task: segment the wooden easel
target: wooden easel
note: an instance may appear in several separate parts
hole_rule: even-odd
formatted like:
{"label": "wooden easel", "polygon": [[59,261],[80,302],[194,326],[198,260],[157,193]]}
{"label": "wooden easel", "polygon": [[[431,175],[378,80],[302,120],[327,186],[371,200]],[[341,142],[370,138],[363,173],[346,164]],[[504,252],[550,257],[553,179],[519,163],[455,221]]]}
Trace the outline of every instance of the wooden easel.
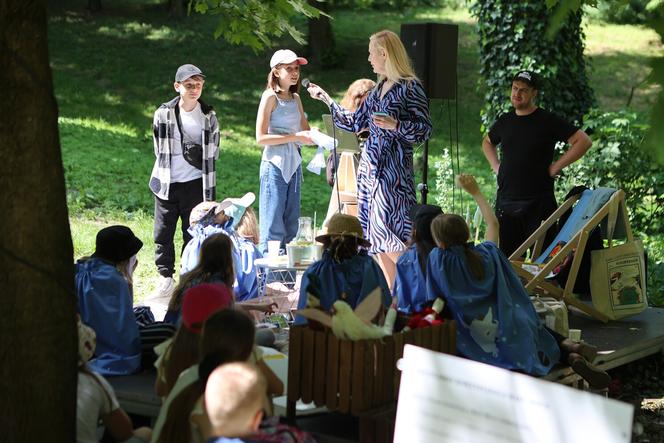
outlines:
{"label": "wooden easel", "polygon": [[[340,156],[336,178],[334,186],[333,186],[326,219],[328,220],[333,214],[337,212],[337,198],[339,198],[341,213],[357,216],[357,184],[356,180],[358,164],[359,163],[355,156],[352,152],[343,151]],[[337,186],[339,191],[339,196],[337,196]]]}

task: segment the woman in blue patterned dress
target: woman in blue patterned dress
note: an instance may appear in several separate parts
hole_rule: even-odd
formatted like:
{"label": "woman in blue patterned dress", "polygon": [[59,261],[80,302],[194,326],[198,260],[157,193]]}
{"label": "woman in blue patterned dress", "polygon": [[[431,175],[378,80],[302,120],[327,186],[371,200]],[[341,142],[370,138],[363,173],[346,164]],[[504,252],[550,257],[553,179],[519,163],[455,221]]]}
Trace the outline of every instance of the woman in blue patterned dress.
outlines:
{"label": "woman in blue patterned dress", "polygon": [[368,60],[380,81],[359,108],[353,114],[331,100],[328,94],[318,86],[311,84],[308,91],[312,97],[323,101],[330,106],[336,127],[356,132],[368,127],[370,132],[361,156],[357,177],[358,203],[358,216],[366,237],[371,243],[370,254],[377,254],[389,285],[393,285],[397,259],[411,233],[411,223],[408,216],[410,207],[416,203],[413,167],[413,144],[424,142],[431,135],[431,123],[428,110],[428,100],[421,84],[415,75],[402,42],[395,33],[385,30],[370,36]]}

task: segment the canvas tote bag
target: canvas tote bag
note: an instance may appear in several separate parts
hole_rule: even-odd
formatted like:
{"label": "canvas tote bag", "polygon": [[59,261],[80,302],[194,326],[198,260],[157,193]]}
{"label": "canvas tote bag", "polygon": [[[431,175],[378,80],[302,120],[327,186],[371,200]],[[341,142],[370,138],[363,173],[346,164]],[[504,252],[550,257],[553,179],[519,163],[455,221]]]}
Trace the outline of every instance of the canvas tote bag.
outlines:
{"label": "canvas tote bag", "polygon": [[[644,249],[641,240],[634,240],[630,229],[626,229],[627,242],[618,246],[612,246],[613,229],[615,225],[616,215],[618,208],[614,208],[612,219],[614,223],[609,223],[608,233],[609,247],[605,249],[591,251],[591,262],[590,285],[592,301],[595,308],[613,320],[637,314],[644,310],[647,306]],[[629,223],[627,219],[623,222]]]}

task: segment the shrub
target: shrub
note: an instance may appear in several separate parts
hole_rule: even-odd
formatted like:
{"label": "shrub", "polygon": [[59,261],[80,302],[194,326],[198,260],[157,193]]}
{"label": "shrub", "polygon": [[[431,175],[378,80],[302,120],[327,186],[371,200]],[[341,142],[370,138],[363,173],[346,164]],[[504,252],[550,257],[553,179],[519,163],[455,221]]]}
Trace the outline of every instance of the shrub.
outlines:
{"label": "shrub", "polygon": [[647,291],[650,304],[658,306],[664,305],[664,171],[654,159],[651,152],[642,148],[642,141],[649,128],[643,121],[644,117],[632,112],[604,112],[594,109],[585,118],[585,122],[594,144],[584,157],[564,170],[563,179],[558,181],[558,192],[561,197],[574,185],[583,185],[593,188],[603,186],[623,189],[626,194],[627,206],[634,235],[642,239],[648,255]]}
{"label": "shrub", "polygon": [[574,184],[581,184],[593,188],[600,186],[619,188],[625,191],[632,226],[636,232],[651,235],[662,234],[664,210],[664,171],[654,159],[649,151],[642,149],[642,142],[649,128],[636,113],[627,111],[611,112],[603,112],[593,109],[585,118],[586,129],[593,141],[593,145],[583,158],[564,170],[564,179],[559,181],[559,190],[562,195]]}
{"label": "shrub", "polygon": [[599,17],[603,20],[611,23],[624,24],[644,24],[655,17],[655,9],[664,2],[661,0],[630,0],[621,2],[612,1],[599,2],[598,7]]}

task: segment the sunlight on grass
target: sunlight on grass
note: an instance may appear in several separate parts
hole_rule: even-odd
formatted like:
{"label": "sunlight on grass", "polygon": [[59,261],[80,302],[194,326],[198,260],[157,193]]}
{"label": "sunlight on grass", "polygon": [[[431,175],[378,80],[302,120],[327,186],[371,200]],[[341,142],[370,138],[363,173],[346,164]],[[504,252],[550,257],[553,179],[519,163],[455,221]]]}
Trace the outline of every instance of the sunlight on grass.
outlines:
{"label": "sunlight on grass", "polygon": [[664,54],[664,48],[658,35],[654,30],[640,26],[632,25],[624,25],[602,24],[595,23],[590,25],[585,26],[586,36],[586,47],[585,54],[589,56],[620,53],[651,57]]}
{"label": "sunlight on grass", "polygon": [[[106,131],[115,134],[135,137],[138,135],[136,130],[124,124],[111,124],[102,119],[78,118],[59,117],[57,122],[61,125],[71,125],[78,126],[83,128]],[[112,96],[108,95],[110,100]]]}
{"label": "sunlight on grass", "polygon": [[160,40],[179,41],[183,40],[185,36],[181,30],[176,30],[167,26],[154,27],[146,23],[132,22],[121,24],[114,26],[100,26],[97,31],[99,34],[119,38],[129,39],[139,35],[148,40],[156,41]]}

